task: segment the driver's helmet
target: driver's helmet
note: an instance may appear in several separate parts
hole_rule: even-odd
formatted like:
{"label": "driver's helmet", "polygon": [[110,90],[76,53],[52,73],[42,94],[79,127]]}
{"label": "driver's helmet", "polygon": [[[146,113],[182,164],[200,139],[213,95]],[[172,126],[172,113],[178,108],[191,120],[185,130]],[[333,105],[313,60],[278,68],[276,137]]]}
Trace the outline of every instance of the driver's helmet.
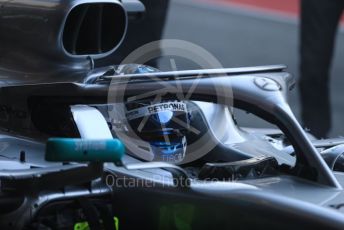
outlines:
{"label": "driver's helmet", "polygon": [[189,123],[189,117],[186,103],[179,101],[161,101],[157,102],[145,101],[129,102],[125,104],[125,113],[127,121],[131,128],[140,139],[148,144],[151,154],[153,154],[153,161],[161,161],[178,163],[184,159],[186,150],[186,134]]}
{"label": "driver's helmet", "polygon": [[[187,103],[179,100],[159,100],[150,98],[141,100],[126,102],[121,105],[117,105],[115,110],[121,114],[114,117],[121,117],[121,119],[114,123],[114,128],[117,136],[123,141],[131,155],[147,161],[161,161],[173,163],[178,163],[183,161],[185,157],[187,143],[186,134],[188,131],[191,114],[188,112]],[[158,71],[151,67],[140,65],[129,64],[129,65],[118,66],[115,72],[119,75],[126,74],[148,73]],[[119,126],[115,124],[122,123]],[[124,123],[125,128],[122,127]]]}

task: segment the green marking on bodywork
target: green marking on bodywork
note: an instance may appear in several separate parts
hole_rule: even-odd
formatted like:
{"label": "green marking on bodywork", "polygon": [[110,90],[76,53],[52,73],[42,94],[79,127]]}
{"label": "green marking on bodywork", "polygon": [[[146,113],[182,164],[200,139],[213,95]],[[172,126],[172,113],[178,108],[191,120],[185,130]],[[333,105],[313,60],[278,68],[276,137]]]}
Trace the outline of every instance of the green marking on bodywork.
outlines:
{"label": "green marking on bodywork", "polygon": [[[89,225],[87,221],[83,222],[80,222],[75,224],[74,226],[74,230],[90,230]],[[114,217],[115,229],[115,230],[119,230],[119,219],[116,217]]]}
{"label": "green marking on bodywork", "polygon": [[194,218],[195,210],[194,206],[189,204],[173,204],[175,205],[170,205],[162,206],[160,209],[160,216],[159,229],[170,230],[174,229],[181,230],[191,230],[192,228],[192,223]]}
{"label": "green marking on bodywork", "polygon": [[88,230],[89,228],[88,222],[79,222],[81,223],[76,223],[74,226],[74,230]]}

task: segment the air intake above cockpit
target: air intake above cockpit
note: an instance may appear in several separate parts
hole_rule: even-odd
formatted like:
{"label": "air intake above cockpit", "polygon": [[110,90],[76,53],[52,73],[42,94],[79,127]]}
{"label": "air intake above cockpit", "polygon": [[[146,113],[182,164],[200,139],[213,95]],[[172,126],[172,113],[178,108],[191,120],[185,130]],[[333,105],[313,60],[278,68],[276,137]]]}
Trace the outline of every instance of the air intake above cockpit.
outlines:
{"label": "air intake above cockpit", "polygon": [[119,45],[123,38],[126,30],[126,14],[122,6],[118,4],[108,3],[86,3],[75,6],[68,15],[63,30],[63,46],[68,53],[72,55],[95,55],[107,53],[113,50]]}

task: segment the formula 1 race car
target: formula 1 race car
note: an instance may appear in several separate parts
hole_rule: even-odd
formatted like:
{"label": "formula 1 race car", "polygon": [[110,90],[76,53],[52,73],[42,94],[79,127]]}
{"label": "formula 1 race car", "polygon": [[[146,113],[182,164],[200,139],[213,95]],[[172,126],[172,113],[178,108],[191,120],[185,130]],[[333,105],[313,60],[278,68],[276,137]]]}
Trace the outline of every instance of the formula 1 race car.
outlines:
{"label": "formula 1 race car", "polygon": [[[140,64],[123,64],[94,68],[94,60],[112,54],[121,43],[125,34],[128,18],[139,18],[145,9],[139,1],[96,0],[10,1],[0,0],[0,49],[1,53],[0,120],[1,133],[0,140],[0,229],[208,229],[212,228],[269,229],[344,229],[344,196],[342,187],[344,183],[344,138],[316,140],[304,131],[295,118],[287,102],[287,93],[294,87],[294,80],[283,65],[224,69],[206,69],[162,72],[152,67]],[[232,111],[234,107],[253,114],[277,126],[273,129],[240,127]]]}

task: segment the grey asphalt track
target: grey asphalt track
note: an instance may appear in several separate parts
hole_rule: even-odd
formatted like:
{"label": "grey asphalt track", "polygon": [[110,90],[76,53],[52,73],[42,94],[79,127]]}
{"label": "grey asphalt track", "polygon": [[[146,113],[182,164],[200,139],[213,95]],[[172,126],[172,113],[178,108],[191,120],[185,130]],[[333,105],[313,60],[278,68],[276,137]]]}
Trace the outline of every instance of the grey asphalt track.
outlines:
{"label": "grey asphalt track", "polygon": [[[165,29],[164,38],[169,39],[182,39],[196,44],[204,48],[215,56],[221,63],[225,67],[234,67],[279,64],[286,64],[290,73],[298,78],[298,22],[294,19],[236,9],[213,5],[209,5],[188,0],[172,0],[171,3],[167,23]],[[332,93],[333,125],[330,137],[344,136],[344,34],[342,29],[337,36],[337,43],[335,55],[333,62],[331,88]],[[297,89],[294,89],[291,93],[289,99],[290,104],[295,114],[299,119],[299,105]],[[262,122],[257,122],[251,118],[251,116],[240,113],[240,121],[243,126],[264,126]],[[178,69],[191,69],[195,67],[186,61],[179,60],[175,62]],[[168,64],[163,61],[161,65],[163,68],[167,68]]]}

